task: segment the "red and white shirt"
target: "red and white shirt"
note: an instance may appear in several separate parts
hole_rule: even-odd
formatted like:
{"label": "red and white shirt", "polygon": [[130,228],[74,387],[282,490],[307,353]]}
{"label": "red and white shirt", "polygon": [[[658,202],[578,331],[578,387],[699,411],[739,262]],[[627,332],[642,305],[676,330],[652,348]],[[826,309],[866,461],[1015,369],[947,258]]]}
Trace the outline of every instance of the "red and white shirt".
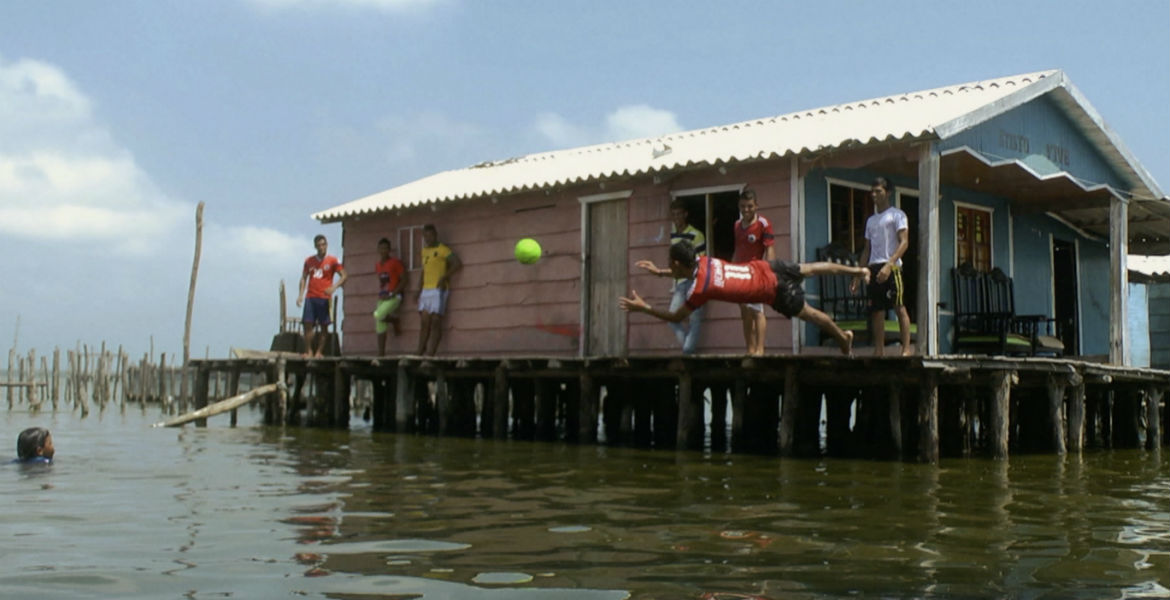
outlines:
{"label": "red and white shirt", "polygon": [[311,254],[304,262],[303,277],[308,276],[308,287],[305,298],[328,298],[326,291],[332,284],[335,275],[345,270],[337,258],[331,255],[326,255],[323,259]]}
{"label": "red and white shirt", "polygon": [[378,261],[375,266],[375,271],[379,281],[379,297],[384,299],[389,297],[399,285],[400,279],[405,271],[405,267],[401,260],[395,257],[390,257],[383,261]]}
{"label": "red and white shirt", "polygon": [[764,217],[757,214],[754,222],[745,226],[741,219],[736,221],[734,228],[735,237],[734,246],[734,252],[732,262],[743,263],[764,258],[766,249],[774,244],[774,237],[771,223]]}
{"label": "red and white shirt", "polygon": [[685,301],[685,305],[693,311],[702,306],[709,300],[719,300],[734,303],[763,303],[771,305],[775,298],[778,281],[769,263],[763,260],[755,260],[744,263],[733,263],[710,257],[698,257],[696,261],[695,281]]}

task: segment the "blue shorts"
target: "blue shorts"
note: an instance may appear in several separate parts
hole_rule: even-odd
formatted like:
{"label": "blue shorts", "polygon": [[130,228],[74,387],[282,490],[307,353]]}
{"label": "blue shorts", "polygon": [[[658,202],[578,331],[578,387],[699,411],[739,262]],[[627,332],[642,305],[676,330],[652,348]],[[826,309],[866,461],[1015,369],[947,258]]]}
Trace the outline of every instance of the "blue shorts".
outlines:
{"label": "blue shorts", "polygon": [[324,326],[331,324],[330,313],[330,300],[327,298],[305,298],[303,314],[303,324],[318,324]]}

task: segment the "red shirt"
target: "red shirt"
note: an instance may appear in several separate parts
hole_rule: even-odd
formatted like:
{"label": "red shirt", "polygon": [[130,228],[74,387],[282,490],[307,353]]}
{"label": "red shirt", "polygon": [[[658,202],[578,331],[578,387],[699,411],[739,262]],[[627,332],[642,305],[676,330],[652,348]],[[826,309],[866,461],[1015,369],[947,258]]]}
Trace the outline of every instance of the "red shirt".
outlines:
{"label": "red shirt", "polygon": [[696,261],[695,282],[685,301],[685,305],[693,311],[702,306],[709,300],[720,300],[735,303],[763,303],[771,305],[775,298],[778,281],[768,262],[763,260],[755,260],[745,263],[733,263],[710,257],[698,257]]}
{"label": "red shirt", "polygon": [[385,260],[377,262],[375,266],[375,271],[379,280],[379,298],[387,298],[398,287],[401,277],[405,270],[404,264],[398,258],[390,257]]}
{"label": "red shirt", "polygon": [[303,276],[309,276],[306,298],[328,298],[326,291],[332,284],[334,276],[338,273],[344,271],[342,264],[333,255],[326,255],[323,259],[319,259],[317,255],[311,255],[304,261]]}
{"label": "red shirt", "polygon": [[734,252],[732,262],[737,263],[745,263],[749,261],[762,259],[765,255],[766,248],[773,245],[774,239],[772,225],[765,217],[757,214],[756,220],[745,228],[741,219],[736,221],[734,228],[735,235]]}

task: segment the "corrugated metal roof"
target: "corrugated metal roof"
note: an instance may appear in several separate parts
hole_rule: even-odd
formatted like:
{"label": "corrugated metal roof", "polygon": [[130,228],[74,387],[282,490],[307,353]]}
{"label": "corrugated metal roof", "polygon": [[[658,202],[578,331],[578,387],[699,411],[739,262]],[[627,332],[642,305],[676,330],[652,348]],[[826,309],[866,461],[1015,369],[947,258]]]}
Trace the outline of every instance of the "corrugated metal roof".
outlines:
{"label": "corrugated metal roof", "polygon": [[[314,214],[314,218],[327,223],[356,215],[418,205],[510,193],[689,167],[771,158],[895,140],[949,137],[1061,86],[1071,90],[1064,98],[1076,106],[1084,102],[1060,70],[1050,70],[860,101],[668,135],[529,155],[439,173]],[[1088,132],[1098,131],[1094,141],[1103,142],[1135,185],[1156,190],[1150,178],[1130,157],[1087,104],[1074,120]]]}

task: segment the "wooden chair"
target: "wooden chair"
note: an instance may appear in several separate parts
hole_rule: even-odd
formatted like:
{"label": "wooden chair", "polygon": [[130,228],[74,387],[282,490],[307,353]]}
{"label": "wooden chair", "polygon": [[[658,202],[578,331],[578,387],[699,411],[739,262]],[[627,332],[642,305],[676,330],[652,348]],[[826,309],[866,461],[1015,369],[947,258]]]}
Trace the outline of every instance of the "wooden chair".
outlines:
{"label": "wooden chair", "polygon": [[[966,352],[1006,355],[1029,355],[1046,354],[1060,356],[1063,352],[1063,345],[1052,330],[1055,320],[1041,315],[1016,315],[1014,308],[1014,287],[1011,278],[997,268],[988,273],[977,272],[969,262],[952,269],[952,285],[954,297],[955,320],[953,345],[956,352]],[[1046,333],[1041,333],[1041,325],[1047,326]]]}
{"label": "wooden chair", "polygon": [[[870,311],[866,285],[862,284],[856,294],[849,291],[853,281],[853,276],[843,275],[823,275],[818,277],[821,293],[821,310],[831,317],[842,330],[855,332],[855,343],[871,343]],[[817,261],[859,266],[858,257],[839,244],[831,244],[817,249]],[[884,324],[884,332],[886,343],[897,343],[900,339],[900,328],[897,319],[885,319]],[[916,324],[911,324],[911,336],[913,341],[917,331]],[[835,343],[831,340],[825,343]]]}

